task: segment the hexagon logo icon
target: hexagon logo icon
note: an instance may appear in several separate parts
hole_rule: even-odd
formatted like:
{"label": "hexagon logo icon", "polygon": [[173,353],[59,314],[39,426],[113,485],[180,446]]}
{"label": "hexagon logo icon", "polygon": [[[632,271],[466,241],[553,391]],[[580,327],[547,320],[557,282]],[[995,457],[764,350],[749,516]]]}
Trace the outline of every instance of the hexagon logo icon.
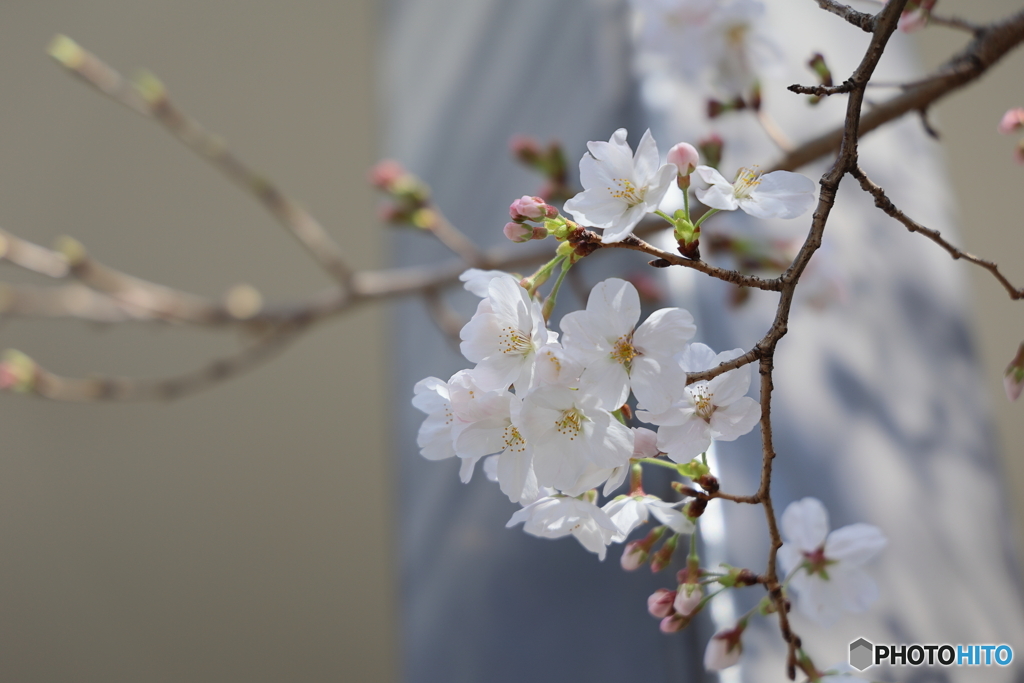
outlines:
{"label": "hexagon logo icon", "polygon": [[849,664],[860,671],[863,671],[873,665],[873,644],[862,637],[850,644],[849,655]]}

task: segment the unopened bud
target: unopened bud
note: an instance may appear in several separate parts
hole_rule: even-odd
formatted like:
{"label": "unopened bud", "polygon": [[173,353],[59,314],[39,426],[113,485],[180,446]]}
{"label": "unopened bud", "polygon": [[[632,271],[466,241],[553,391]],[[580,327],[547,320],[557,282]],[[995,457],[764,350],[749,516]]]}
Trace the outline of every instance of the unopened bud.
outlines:
{"label": "unopened bud", "polygon": [[558,240],[565,240],[574,229],[578,228],[578,225],[568,220],[561,216],[556,217],[543,220],[544,227]]}
{"label": "unopened bud", "polygon": [[35,384],[37,369],[36,363],[28,355],[13,349],[9,349],[4,352],[0,365],[0,389],[9,390],[22,393],[31,391]]}
{"label": "unopened bud", "polygon": [[703,592],[700,584],[690,583],[684,583],[678,587],[675,599],[673,603],[673,607],[678,614],[685,616],[693,616],[703,598]]}
{"label": "unopened bud", "polygon": [[690,620],[689,618],[679,614],[673,614],[662,619],[659,625],[659,630],[663,633],[668,634],[678,632],[687,626]]}
{"label": "unopened bud", "polygon": [[676,595],[676,591],[672,591],[664,588],[659,588],[647,598],[648,610],[651,615],[656,618],[661,618],[666,617],[672,614],[674,609],[673,605]]}
{"label": "unopened bud", "polygon": [[716,493],[719,489],[719,483],[716,477],[709,474],[705,474],[697,479],[696,483],[702,487],[706,491],[710,493]]}
{"label": "unopened bud", "polygon": [[541,154],[540,144],[535,139],[528,136],[514,136],[509,143],[510,151],[517,160],[527,165],[535,165],[540,158]]}
{"label": "unopened bud", "polygon": [[667,162],[673,164],[677,167],[679,176],[689,176],[699,164],[699,152],[694,146],[684,142],[682,142],[673,146],[669,151],[667,157]]}
{"label": "unopened bud", "polygon": [[815,53],[808,62],[808,66],[812,69],[819,78],[821,85],[826,86],[833,86],[832,74],[825,61],[824,56],[820,53]]}
{"label": "unopened bud", "polygon": [[533,230],[532,226],[526,225],[516,222],[508,222],[504,227],[503,232],[506,237],[513,242],[522,243],[529,241],[533,239]]}
{"label": "unopened bud", "polygon": [[707,671],[718,671],[732,666],[739,662],[742,652],[742,634],[746,627],[746,621],[741,621],[735,628],[719,631],[712,637],[707,646],[704,658],[704,666]]}
{"label": "unopened bud", "polygon": [[649,557],[649,553],[643,546],[643,541],[632,541],[625,546],[620,562],[622,568],[626,571],[632,571],[637,569],[648,561]]}
{"label": "unopened bud", "polygon": [[695,519],[701,516],[705,511],[707,504],[707,499],[696,498],[687,504],[683,511],[690,519]]}
{"label": "unopened bud", "polygon": [[391,192],[400,179],[407,174],[404,168],[399,162],[389,159],[383,159],[372,167],[368,174],[368,180],[374,186],[386,192]]}
{"label": "unopened bud", "polygon": [[553,218],[559,214],[554,207],[550,206],[540,197],[525,195],[511,203],[509,213],[512,220],[517,222],[530,221],[539,221],[545,218]]}
{"label": "unopened bud", "polygon": [[654,458],[658,456],[660,452],[657,446],[657,434],[649,429],[640,427],[633,430],[634,438],[634,445],[632,457],[637,458]]}
{"label": "unopened bud", "polygon": [[1024,127],[1024,108],[1014,108],[1007,111],[1003,116],[998,126],[998,133],[1007,134]]}
{"label": "unopened bud", "polygon": [[717,169],[721,163],[724,146],[724,142],[722,138],[715,133],[699,141],[698,146],[701,156],[705,161],[706,165]]}
{"label": "unopened bud", "polygon": [[659,572],[670,564],[675,550],[677,546],[679,536],[676,533],[667,539],[660,549],[652,555],[650,564],[652,572]]}

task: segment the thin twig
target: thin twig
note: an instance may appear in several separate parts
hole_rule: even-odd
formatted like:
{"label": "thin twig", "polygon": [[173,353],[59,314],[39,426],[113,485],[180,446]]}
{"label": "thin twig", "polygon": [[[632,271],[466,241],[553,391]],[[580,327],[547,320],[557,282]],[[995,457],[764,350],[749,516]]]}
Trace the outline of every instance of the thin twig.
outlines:
{"label": "thin twig", "polygon": [[197,370],[170,377],[148,379],[111,377],[71,378],[57,375],[35,364],[35,373],[30,392],[45,398],[68,402],[86,402],[90,401],[117,402],[152,400],[173,400],[205,389],[257,367],[276,356],[301,335],[302,329],[296,328],[269,336],[233,355],[215,361]]}
{"label": "thin twig", "polygon": [[131,82],[93,54],[85,50],[65,36],[57,36],[50,45],[50,53],[60,64],[110,98],[144,116],[155,120],[187,147],[210,163],[232,181],[250,193],[286,228],[292,233],[311,255],[343,288],[347,288],[352,276],[341,249],[313,216],[285,194],[271,181],[255,171],[235,156],[221,138],[207,131],[172,102],[164,86],[152,75],[144,75]]}
{"label": "thin twig", "polygon": [[874,204],[885,213],[900,222],[911,232],[920,233],[940,246],[948,252],[953,259],[962,259],[979,266],[989,271],[1007,291],[1011,299],[1018,300],[1024,297],[1024,288],[1017,288],[1003,275],[995,262],[978,257],[962,250],[948,242],[939,231],[925,227],[907,216],[889,199],[882,188],[869,179],[860,167],[856,167],[851,174],[859,181],[862,188],[874,197]]}
{"label": "thin twig", "polygon": [[833,0],[816,0],[819,7],[842,18],[866,32],[870,32],[874,31],[875,25],[875,18],[873,15],[857,11],[848,6]]}

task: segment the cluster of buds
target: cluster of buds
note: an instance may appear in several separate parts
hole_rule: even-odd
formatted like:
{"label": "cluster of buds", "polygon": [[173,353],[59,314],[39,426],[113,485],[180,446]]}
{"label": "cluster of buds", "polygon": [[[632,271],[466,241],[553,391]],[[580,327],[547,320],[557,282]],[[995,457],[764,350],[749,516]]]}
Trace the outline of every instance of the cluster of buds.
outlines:
{"label": "cluster of buds", "polygon": [[749,95],[745,97],[738,95],[729,100],[723,101],[711,98],[707,102],[706,114],[709,119],[713,119],[727,113],[749,109],[754,112],[758,112],[761,107],[762,101],[760,85],[756,82],[752,87]]}
{"label": "cluster of buds", "polygon": [[392,202],[383,207],[380,216],[382,221],[396,225],[411,225],[423,229],[429,229],[436,220],[436,214],[430,207],[430,193],[426,184],[396,161],[386,159],[379,162],[369,171],[368,178],[371,184],[389,196]]}
{"label": "cluster of buds", "polygon": [[515,159],[527,167],[543,176],[546,181],[540,193],[541,197],[549,201],[564,201],[576,193],[568,186],[568,168],[565,155],[560,144],[553,141],[543,148],[537,140],[527,136],[516,136],[510,142],[510,150]]}
{"label": "cluster of buds", "polygon": [[[1003,134],[1009,134],[1021,130],[1024,126],[1024,109],[1020,108],[1015,108],[1007,111],[1003,116],[998,126],[998,131]],[[1024,138],[1021,138],[1016,145],[1014,152],[1014,157],[1017,163],[1024,165]]]}
{"label": "cluster of buds", "polygon": [[[503,230],[504,235],[510,240],[517,243],[546,238],[550,231],[544,224],[547,220],[558,218],[559,212],[555,207],[547,204],[542,197],[525,195],[511,203],[509,210],[511,221],[506,224]],[[539,226],[529,225],[530,221],[543,223]]]}

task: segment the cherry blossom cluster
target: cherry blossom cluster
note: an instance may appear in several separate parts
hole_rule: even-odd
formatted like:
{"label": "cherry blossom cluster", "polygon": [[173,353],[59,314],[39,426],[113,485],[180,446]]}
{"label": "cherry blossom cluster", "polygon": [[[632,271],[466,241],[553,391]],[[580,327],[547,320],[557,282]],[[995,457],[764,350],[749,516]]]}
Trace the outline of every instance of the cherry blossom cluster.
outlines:
{"label": "cherry blossom cluster", "polygon": [[[719,493],[719,482],[709,469],[706,454],[714,441],[732,441],[752,431],[761,421],[761,404],[748,395],[754,371],[741,349],[718,352],[693,340],[697,331],[692,315],[683,308],[661,308],[642,320],[640,296],[633,283],[609,277],[591,289],[584,309],[564,314],[555,331],[549,323],[560,286],[570,268],[589,253],[571,239],[586,227],[602,230],[601,244],[613,245],[629,238],[642,219],[653,213],[666,221],[684,256],[696,251],[703,221],[717,212],[739,209],[758,218],[796,218],[815,202],[815,185],[806,177],[789,172],[759,173],[756,168],[741,168],[730,182],[717,169],[701,164],[698,150],[685,142],[671,147],[663,164],[650,130],[643,135],[634,154],[622,128],[607,141],[590,142],[579,166],[582,190],[563,204],[568,218],[541,197],[525,195],[511,203],[505,235],[515,243],[554,237],[559,243],[553,258],[529,277],[472,268],[460,276],[467,290],[482,299],[460,333],[460,351],[473,366],[444,380],[431,376],[415,384],[413,405],[427,414],[417,436],[422,456],[432,460],[459,458],[461,479],[468,483],[481,459],[485,473],[511,501],[521,506],[506,523],[543,538],[571,537],[604,560],[609,544],[626,543],[620,562],[627,571],[647,564],[655,573],[670,566],[679,545],[690,548],[673,588],[658,589],[649,599],[648,608],[666,634],[680,630],[720,592],[763,583],[766,579],[745,568],[701,566],[696,530],[704,509]],[[878,594],[862,567],[886,542],[876,528],[857,524],[828,534],[827,514],[819,501],[808,499],[792,504],[781,517],[785,544],[777,557],[787,575],[783,588],[805,615],[826,624],[845,610],[862,611]],[[730,666],[740,658],[743,633],[753,613],[768,614],[779,608],[767,595],[753,611],[710,639],[704,663],[710,671]],[[681,498],[670,502],[643,491],[643,467],[669,468],[680,478],[671,485]],[[670,215],[659,208],[674,181],[684,196],[684,207]],[[689,212],[689,190],[707,208],[696,221]],[[643,538],[628,541],[633,532],[653,521]],[[539,291],[558,272],[546,296]]]}

